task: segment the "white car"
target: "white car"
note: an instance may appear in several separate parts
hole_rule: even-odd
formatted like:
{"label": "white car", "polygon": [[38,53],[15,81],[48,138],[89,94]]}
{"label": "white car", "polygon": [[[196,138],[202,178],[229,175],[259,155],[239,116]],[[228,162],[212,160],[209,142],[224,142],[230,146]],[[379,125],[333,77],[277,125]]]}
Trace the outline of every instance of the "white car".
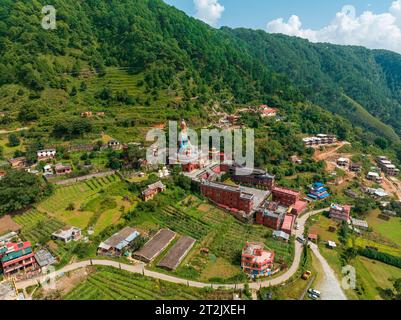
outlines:
{"label": "white car", "polygon": [[311,288],[311,289],[308,290],[308,292],[312,295],[317,295],[315,296],[319,297],[321,296],[321,292],[317,290]]}
{"label": "white car", "polygon": [[308,295],[310,299],[314,300],[318,300],[320,298],[318,296],[313,294],[310,294]]}

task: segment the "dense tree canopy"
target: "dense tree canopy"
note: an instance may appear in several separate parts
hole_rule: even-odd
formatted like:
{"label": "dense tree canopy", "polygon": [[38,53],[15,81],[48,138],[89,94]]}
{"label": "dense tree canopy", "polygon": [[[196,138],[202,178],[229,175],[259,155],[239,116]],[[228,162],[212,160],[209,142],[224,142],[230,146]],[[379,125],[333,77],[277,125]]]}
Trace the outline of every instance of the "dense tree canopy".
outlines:
{"label": "dense tree canopy", "polygon": [[0,180],[0,216],[10,211],[19,210],[38,201],[41,197],[50,192],[49,187],[45,186],[38,177],[32,174],[22,171],[10,170],[5,177]]}

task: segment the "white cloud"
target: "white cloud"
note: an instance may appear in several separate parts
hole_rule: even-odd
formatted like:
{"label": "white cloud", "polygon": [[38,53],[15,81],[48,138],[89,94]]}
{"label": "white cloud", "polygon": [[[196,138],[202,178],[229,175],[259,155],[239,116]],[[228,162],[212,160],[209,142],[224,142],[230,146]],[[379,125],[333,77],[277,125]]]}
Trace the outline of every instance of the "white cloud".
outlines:
{"label": "white cloud", "polygon": [[380,14],[376,14],[370,11],[364,11],[361,15],[357,16],[352,6],[345,6],[342,11],[337,13],[333,21],[324,28],[316,30],[303,28],[302,23],[299,17],[295,15],[291,16],[287,22],[282,18],[271,21],[267,25],[267,31],[271,33],[282,33],[292,36],[296,36],[308,39],[313,42],[327,42],[336,44],[351,45],[359,45],[374,49],[387,49],[401,53],[401,0],[398,0],[393,2],[388,12]]}
{"label": "white cloud", "polygon": [[211,25],[216,25],[225,9],[225,7],[221,5],[218,1],[219,0],[194,0],[195,9],[196,9],[195,17]]}

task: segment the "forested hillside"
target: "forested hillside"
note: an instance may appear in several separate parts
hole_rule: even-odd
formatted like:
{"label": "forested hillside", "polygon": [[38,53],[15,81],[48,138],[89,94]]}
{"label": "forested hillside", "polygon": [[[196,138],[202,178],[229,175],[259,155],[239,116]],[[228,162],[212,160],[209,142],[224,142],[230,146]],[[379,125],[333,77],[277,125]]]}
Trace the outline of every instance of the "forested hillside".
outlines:
{"label": "forested hillside", "polygon": [[[394,145],[398,145],[401,131],[401,78],[400,74],[401,56],[387,51],[373,51],[358,47],[347,47],[324,44],[312,44],[305,40],[244,29],[215,29],[188,16],[160,0],[54,0],[52,4],[57,8],[57,30],[45,30],[41,28],[41,11],[44,1],[28,1],[2,0],[0,11],[0,110],[7,113],[0,121],[3,127],[24,125],[29,122],[39,124],[43,132],[49,132],[52,126],[89,108],[112,108],[115,124],[126,126],[130,107],[151,116],[140,119],[146,125],[156,116],[170,118],[194,114],[199,121],[208,121],[205,109],[216,105],[229,108],[238,105],[265,103],[284,106],[289,113],[293,112],[303,132],[307,131],[305,117],[315,117],[314,131],[319,131],[318,123],[322,115],[320,107],[344,117],[335,119],[334,130],[351,132],[351,125],[362,127],[364,131],[353,129],[355,134],[372,141],[378,135],[384,137]],[[307,115],[290,107],[299,104],[314,104],[314,115]],[[110,123],[99,123],[99,130],[104,130]],[[151,105],[161,112],[146,111]],[[74,128],[70,128],[67,137],[73,137]],[[61,136],[68,130],[53,130]],[[77,123],[85,131],[89,130],[83,123]],[[139,124],[137,117],[130,125]]]}
{"label": "forested hillside", "polygon": [[387,124],[392,126],[399,135],[401,131],[401,79],[400,75],[401,67],[401,55],[385,51],[372,51],[362,47],[344,46],[339,46],[328,44],[313,44],[306,40],[282,35],[271,35],[264,32],[242,29],[232,30],[224,27],[225,32],[232,34],[245,41],[249,46],[249,50],[257,59],[276,72],[286,74],[305,97],[318,104],[349,119],[391,139],[398,139],[394,131],[370,119],[369,115],[361,114],[351,100],[362,106],[371,114]]}

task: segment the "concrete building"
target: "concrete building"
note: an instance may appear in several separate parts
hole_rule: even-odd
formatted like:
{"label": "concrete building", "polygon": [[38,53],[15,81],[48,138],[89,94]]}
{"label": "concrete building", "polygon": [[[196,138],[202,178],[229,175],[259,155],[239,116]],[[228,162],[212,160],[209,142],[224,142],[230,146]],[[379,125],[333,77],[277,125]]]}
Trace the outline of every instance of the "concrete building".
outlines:
{"label": "concrete building", "polygon": [[323,200],[330,196],[330,195],[325,187],[323,183],[319,182],[315,182],[310,188],[310,190],[308,196],[310,198],[314,200]]}
{"label": "concrete building", "polygon": [[54,159],[56,155],[56,149],[46,149],[44,150],[39,150],[37,153],[38,160],[41,161],[52,159]]}
{"label": "concrete building", "polygon": [[285,216],[289,213],[291,209],[289,207],[281,205],[277,202],[267,201],[257,209],[255,215],[255,223],[263,225],[270,228],[274,230],[280,230],[284,220]]}
{"label": "concrete building", "polygon": [[329,212],[330,218],[338,221],[342,221],[349,222],[350,220],[350,216],[351,206],[347,205],[343,205],[333,204],[335,203],[331,204],[330,210]]}
{"label": "concrete building", "polygon": [[273,268],[275,253],[272,251],[264,250],[264,245],[261,243],[247,243],[242,251],[241,262],[241,266],[244,272],[254,278],[266,276],[270,276]]}
{"label": "concrete building", "polygon": [[82,230],[76,227],[65,227],[53,233],[52,236],[53,239],[62,241],[66,243],[68,243],[72,241],[76,241],[80,239],[82,235]]}
{"label": "concrete building", "polygon": [[72,173],[72,169],[71,165],[64,165],[60,163],[55,165],[55,171],[56,175],[66,175]]}
{"label": "concrete building", "polygon": [[379,173],[375,172],[369,172],[366,177],[367,180],[373,181],[377,183],[382,183],[383,179],[380,175]]}
{"label": "concrete building", "polygon": [[388,158],[384,156],[381,156],[377,158],[376,161],[380,169],[386,174],[390,176],[395,176],[399,175],[400,171]]}
{"label": "concrete building", "polygon": [[32,246],[30,242],[22,242],[18,243],[8,243],[3,247],[0,248],[0,257],[1,265],[3,272],[5,278],[11,277],[16,277],[17,279],[24,278],[28,276],[36,274],[40,269],[36,261]]}

